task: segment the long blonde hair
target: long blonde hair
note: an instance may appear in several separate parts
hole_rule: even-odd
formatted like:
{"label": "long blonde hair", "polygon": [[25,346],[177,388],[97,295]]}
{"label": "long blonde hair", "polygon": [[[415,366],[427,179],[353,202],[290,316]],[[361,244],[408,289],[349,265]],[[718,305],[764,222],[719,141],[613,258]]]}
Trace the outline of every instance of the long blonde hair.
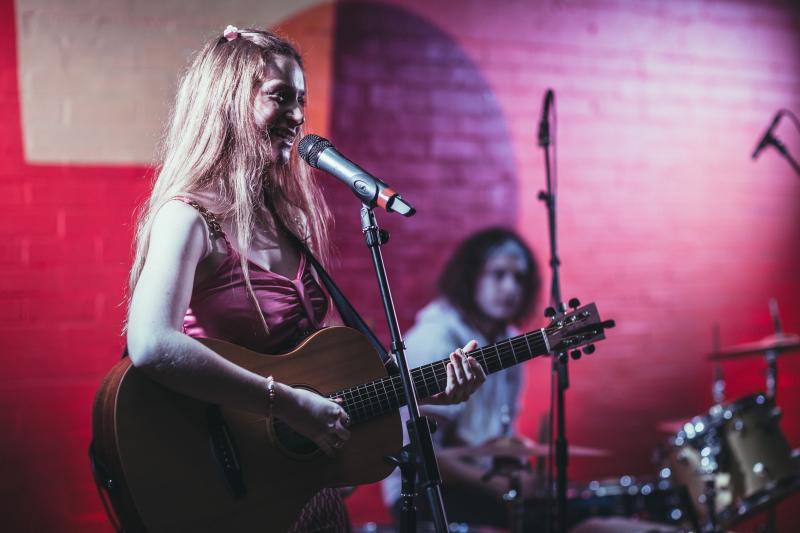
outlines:
{"label": "long blonde hair", "polygon": [[[232,41],[222,36],[207,43],[194,59],[180,83],[169,125],[163,144],[161,161],[149,200],[141,206],[137,224],[134,259],[129,278],[129,294],[133,293],[144,264],[155,214],[168,201],[178,195],[209,191],[218,199],[217,215],[231,220],[248,291],[255,302],[246,256],[251,245],[260,207],[267,201],[272,212],[288,230],[305,242],[323,263],[329,258],[328,229],[331,220],[330,212],[308,167],[300,162],[294,149],[286,165],[277,165],[262,132],[256,127],[252,110],[256,91],[263,83],[266,70],[277,55],[293,58],[303,68],[302,57],[291,44],[268,31],[243,28]],[[260,308],[256,305],[262,322],[267,326]]]}

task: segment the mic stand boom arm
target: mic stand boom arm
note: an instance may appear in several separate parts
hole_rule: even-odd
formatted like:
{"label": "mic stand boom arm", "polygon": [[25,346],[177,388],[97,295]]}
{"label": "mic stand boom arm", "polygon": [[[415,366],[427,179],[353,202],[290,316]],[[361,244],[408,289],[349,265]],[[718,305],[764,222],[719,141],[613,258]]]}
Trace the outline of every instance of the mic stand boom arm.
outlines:
{"label": "mic stand boom arm", "polygon": [[769,143],[775,146],[778,151],[789,163],[792,167],[795,172],[800,176],[800,166],[798,163],[791,155],[784,144],[777,138],[773,136],[769,141]]}
{"label": "mic stand boom arm", "polygon": [[[391,337],[391,352],[394,356],[399,368],[410,418],[407,424],[411,445],[408,449],[409,453],[401,453],[398,458],[389,458],[390,462],[400,465],[404,480],[404,489],[407,482],[413,484],[414,478],[406,480],[405,476],[414,476],[414,467],[419,457],[420,483],[427,493],[429,503],[437,533],[446,533],[448,526],[441,491],[441,477],[435,455],[428,420],[420,415],[416,393],[404,351],[405,347],[401,335],[380,247],[388,241],[388,232],[379,229],[373,209],[364,203],[360,213],[362,230],[367,245],[371,252],[386,317]],[[409,533],[415,531],[415,524],[407,516],[402,519],[402,533]],[[413,518],[413,508],[408,511]]]}

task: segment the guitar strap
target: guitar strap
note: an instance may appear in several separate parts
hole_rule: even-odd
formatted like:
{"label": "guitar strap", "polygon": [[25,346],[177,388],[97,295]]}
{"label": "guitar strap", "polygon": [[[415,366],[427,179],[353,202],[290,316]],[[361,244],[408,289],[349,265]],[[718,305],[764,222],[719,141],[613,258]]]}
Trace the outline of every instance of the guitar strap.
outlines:
{"label": "guitar strap", "polygon": [[298,245],[311,263],[332,299],[345,325],[359,331],[367,337],[380,357],[384,366],[391,375],[399,372],[395,362],[375,334],[365,322],[311,251],[306,244],[284,226],[284,229]]}
{"label": "guitar strap", "polygon": [[399,373],[399,368],[375,334],[368,326],[311,251],[304,241],[300,238],[286,226],[281,218],[276,212],[270,198],[265,189],[264,194],[264,201],[267,208],[272,214],[276,224],[285,231],[307,257],[325,286],[345,325],[357,330],[367,337],[375,349],[388,373],[392,375]]}

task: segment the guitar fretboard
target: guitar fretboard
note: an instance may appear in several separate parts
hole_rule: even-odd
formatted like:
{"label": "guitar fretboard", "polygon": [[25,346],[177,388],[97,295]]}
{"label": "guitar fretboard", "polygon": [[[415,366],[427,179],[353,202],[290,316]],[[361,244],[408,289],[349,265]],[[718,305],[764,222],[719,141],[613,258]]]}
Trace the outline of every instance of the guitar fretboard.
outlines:
{"label": "guitar fretboard", "polygon": [[[332,393],[329,398],[344,398],[343,406],[350,416],[353,424],[363,422],[396,410],[406,404],[401,378],[398,374]],[[544,329],[541,329],[474,350],[468,354],[476,359],[487,375],[503,370],[548,352]],[[445,390],[447,379],[446,366],[450,358],[415,368],[410,372],[419,398],[427,398]]]}

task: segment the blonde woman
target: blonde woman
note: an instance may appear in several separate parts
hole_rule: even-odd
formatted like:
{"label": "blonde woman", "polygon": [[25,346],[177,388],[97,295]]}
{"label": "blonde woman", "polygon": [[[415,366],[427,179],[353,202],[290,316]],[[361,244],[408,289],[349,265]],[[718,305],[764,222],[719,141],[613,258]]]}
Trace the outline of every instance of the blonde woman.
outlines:
{"label": "blonde woman", "polygon": [[[161,166],[138,226],[135,258],[130,277],[131,294],[127,326],[127,342],[132,363],[160,383],[199,400],[266,415],[272,412],[331,455],[349,439],[347,412],[334,401],[281,383],[280,376],[266,378],[234,365],[194,339],[198,337],[220,338],[262,353],[284,353],[321,326],[330,304],[297,240],[303,241],[323,262],[328,256],[327,232],[330,214],[306,166],[300,163],[293,147],[301,135],[306,101],[306,86],[301,56],[289,43],[269,32],[228,26],[222,36],[212,39],[196,56],[180,84],[164,148]],[[322,490],[306,505],[292,531],[345,531],[348,526],[343,504],[334,490]],[[446,390],[432,399],[436,403],[453,403],[467,398],[486,378],[479,365],[460,350],[452,353]]]}

